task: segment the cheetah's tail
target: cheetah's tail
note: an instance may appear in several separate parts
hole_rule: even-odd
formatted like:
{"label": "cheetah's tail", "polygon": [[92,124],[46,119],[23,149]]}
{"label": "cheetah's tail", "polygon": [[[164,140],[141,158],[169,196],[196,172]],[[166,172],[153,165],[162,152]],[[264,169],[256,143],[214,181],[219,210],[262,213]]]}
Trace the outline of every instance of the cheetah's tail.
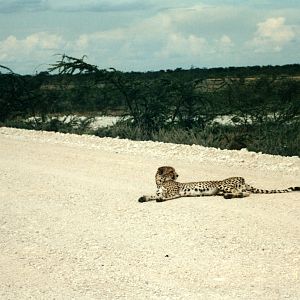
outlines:
{"label": "cheetah's tail", "polygon": [[247,190],[251,192],[252,193],[261,193],[265,194],[278,193],[284,193],[296,191],[300,191],[300,187],[290,187],[286,189],[278,190],[267,190],[255,188],[251,186],[247,186]]}

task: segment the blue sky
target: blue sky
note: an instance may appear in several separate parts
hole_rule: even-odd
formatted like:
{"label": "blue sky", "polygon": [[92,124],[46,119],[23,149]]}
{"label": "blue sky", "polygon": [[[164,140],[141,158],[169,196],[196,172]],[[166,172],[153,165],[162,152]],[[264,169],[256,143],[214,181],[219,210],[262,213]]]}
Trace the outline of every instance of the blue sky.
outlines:
{"label": "blue sky", "polygon": [[87,61],[103,68],[113,67],[125,71],[142,71],[197,67],[216,67],[258,65],[279,65],[291,63],[300,63],[300,0],[255,0],[251,1],[233,0],[205,0],[201,1],[191,0],[44,0],[0,0],[0,63],[22,74],[33,74],[47,69],[49,63],[53,63],[57,58],[55,54],[65,54],[77,57],[88,56]]}

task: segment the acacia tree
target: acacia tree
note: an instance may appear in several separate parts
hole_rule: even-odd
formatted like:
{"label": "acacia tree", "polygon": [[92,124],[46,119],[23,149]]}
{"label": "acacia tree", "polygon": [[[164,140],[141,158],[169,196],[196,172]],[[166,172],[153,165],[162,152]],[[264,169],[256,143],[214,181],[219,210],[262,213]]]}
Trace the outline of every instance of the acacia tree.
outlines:
{"label": "acacia tree", "polygon": [[276,109],[273,109],[273,115],[274,121],[281,124],[295,119],[299,119],[300,115],[300,82],[295,80],[287,79],[277,84],[274,88],[274,91],[277,97]]}
{"label": "acacia tree", "polygon": [[204,117],[206,112],[204,107],[208,107],[207,102],[201,93],[196,91],[196,82],[192,81],[188,82],[182,82],[167,75],[161,78],[150,78],[138,79],[130,76],[113,68],[107,69],[99,69],[97,66],[89,64],[84,61],[85,57],[81,59],[63,55],[61,59],[54,64],[49,70],[52,72],[57,71],[61,75],[89,74],[92,84],[95,85],[100,83],[103,84],[102,90],[107,86],[112,90],[111,93],[117,92],[117,97],[121,97],[127,112],[132,119],[133,124],[148,132],[154,131],[167,125],[175,125],[176,123],[186,127],[191,127],[197,123],[202,125],[206,120]]}
{"label": "acacia tree", "polygon": [[3,70],[0,73],[0,121],[4,121],[18,116],[22,116],[26,115],[27,110],[28,106],[28,92],[26,86],[25,78],[15,73],[7,67],[0,65],[0,70]]}

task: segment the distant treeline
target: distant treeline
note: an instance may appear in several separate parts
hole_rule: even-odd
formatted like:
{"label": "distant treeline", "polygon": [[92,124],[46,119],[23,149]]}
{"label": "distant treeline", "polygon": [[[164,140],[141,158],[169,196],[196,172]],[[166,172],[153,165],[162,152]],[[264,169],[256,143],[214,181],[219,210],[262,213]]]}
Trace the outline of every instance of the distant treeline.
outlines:
{"label": "distant treeline", "polygon": [[[144,106],[139,102],[148,102],[149,107],[154,102],[163,102],[176,108],[179,114],[178,101],[190,110],[195,109],[194,115],[199,113],[203,115],[209,107],[214,106],[214,114],[232,114],[237,104],[235,100],[239,101],[238,105],[249,105],[249,102],[257,102],[260,97],[264,97],[263,103],[273,100],[277,97],[282,98],[283,89],[294,98],[298,92],[298,87],[300,79],[300,64],[292,64],[281,66],[260,66],[217,68],[193,68],[186,70],[180,69],[143,72],[121,72],[113,69],[103,70],[88,64],[82,59],[71,58],[64,55],[61,60],[48,69],[33,76],[27,75],[23,76],[16,74],[6,67],[0,65],[0,121],[17,117],[40,114],[57,113],[86,112],[100,111],[104,113],[113,112],[136,115],[141,113],[139,106]],[[269,87],[270,91],[265,90]]]}
{"label": "distant treeline", "polygon": [[[276,154],[299,155],[300,151],[299,123],[300,107],[300,63],[281,66],[263,66],[216,68],[206,69],[195,68],[144,72],[122,72],[112,68],[101,69],[86,62],[85,58],[79,59],[64,55],[45,71],[33,76],[23,76],[16,74],[6,66],[0,66],[0,121],[4,124],[16,124],[29,117],[34,117],[35,123],[21,125],[48,130],[73,130],[72,128],[66,129],[65,124],[49,124],[49,115],[82,113],[86,115],[105,114],[129,115],[126,120],[109,129],[99,129],[96,134],[101,135],[128,137],[135,139],[153,139],[189,143],[197,143],[219,147],[236,149],[244,147],[258,151],[263,151]],[[215,118],[224,115],[231,116],[234,126],[221,126],[213,123]]]}

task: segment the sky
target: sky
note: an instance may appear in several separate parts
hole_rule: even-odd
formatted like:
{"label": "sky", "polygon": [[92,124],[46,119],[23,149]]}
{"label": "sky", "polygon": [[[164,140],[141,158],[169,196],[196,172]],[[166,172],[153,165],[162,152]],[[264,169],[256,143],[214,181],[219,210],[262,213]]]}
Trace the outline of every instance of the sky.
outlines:
{"label": "sky", "polygon": [[0,64],[10,68],[16,73],[25,74],[35,74],[48,69],[50,64],[56,62],[62,54],[80,58],[86,55],[86,61],[102,68],[113,67],[122,71],[152,71],[181,68],[186,69],[193,67],[206,68],[217,67],[265,65],[278,65],[300,63],[300,0],[255,0],[251,1],[235,0],[206,0],[200,1],[190,0],[21,0],[0,0]]}

